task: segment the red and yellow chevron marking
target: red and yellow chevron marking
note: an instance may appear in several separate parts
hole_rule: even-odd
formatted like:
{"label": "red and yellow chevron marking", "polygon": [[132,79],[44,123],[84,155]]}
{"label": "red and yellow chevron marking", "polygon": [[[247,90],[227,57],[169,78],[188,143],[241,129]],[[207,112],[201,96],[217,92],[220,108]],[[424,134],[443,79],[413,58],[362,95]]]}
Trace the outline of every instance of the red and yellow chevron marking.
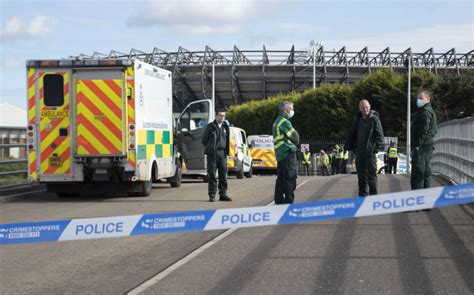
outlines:
{"label": "red and yellow chevron marking", "polygon": [[29,124],[34,124],[36,117],[36,113],[35,94],[35,78],[34,80],[35,70],[33,69],[29,69],[28,72],[28,120]]}
{"label": "red and yellow chevron marking", "polygon": [[235,139],[231,138],[230,143],[229,151],[229,155],[227,158],[227,168],[234,168],[235,164]]}
{"label": "red and yellow chevron marking", "polygon": [[[128,99],[127,104],[127,121],[130,125],[130,123],[135,123],[135,106],[134,83],[134,71],[133,67],[129,67],[128,66],[126,75],[127,87],[131,92],[131,99]],[[128,154],[127,159],[128,162],[132,168],[135,168],[136,162],[136,155],[135,150],[130,150]],[[129,144],[128,141],[128,137],[127,135],[127,139],[126,146],[130,145]]]}
{"label": "red and yellow chevron marking", "polygon": [[[29,68],[27,74],[28,100],[27,105],[28,103],[28,124],[34,124],[36,119],[36,114],[35,91],[35,78],[34,80],[35,73],[35,69]],[[33,180],[37,180],[36,163],[36,157],[37,155],[36,150],[28,151],[29,174],[30,178]]]}
{"label": "red and yellow chevron marking", "polygon": [[122,114],[122,81],[118,79],[116,80],[81,80],[77,81],[77,151],[78,155],[108,155],[121,154],[123,149],[122,140],[122,131],[123,127]]}
{"label": "red and yellow chevron marking", "polygon": [[262,167],[271,167],[276,168],[277,166],[276,156],[274,150],[272,149],[267,149],[251,148],[250,151],[253,160],[254,160],[258,159],[262,161],[256,162],[254,162],[255,166]]}
{"label": "red and yellow chevron marking", "polygon": [[[40,170],[41,174],[71,174],[70,164],[71,144],[70,137],[71,132],[70,125],[70,120],[69,103],[70,99],[69,86],[69,72],[44,72],[39,74],[39,85],[40,89],[39,93],[40,121],[39,133],[40,143],[39,151],[40,165]],[[44,76],[50,74],[62,75],[64,79],[64,102],[63,106],[53,107],[46,106],[44,100]],[[60,136],[60,129],[63,128],[67,130],[67,136]]]}

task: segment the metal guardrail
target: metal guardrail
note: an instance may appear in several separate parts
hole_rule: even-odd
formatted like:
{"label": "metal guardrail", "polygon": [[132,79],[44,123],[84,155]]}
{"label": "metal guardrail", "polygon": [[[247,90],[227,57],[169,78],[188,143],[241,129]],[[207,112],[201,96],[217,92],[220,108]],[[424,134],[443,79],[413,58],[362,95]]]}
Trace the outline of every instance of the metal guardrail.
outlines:
{"label": "metal guardrail", "polygon": [[443,123],[438,126],[438,133],[435,138],[434,151],[431,163],[432,167],[431,171],[447,176],[459,184],[466,183],[474,181],[474,118],[470,117],[468,118],[450,121]]}

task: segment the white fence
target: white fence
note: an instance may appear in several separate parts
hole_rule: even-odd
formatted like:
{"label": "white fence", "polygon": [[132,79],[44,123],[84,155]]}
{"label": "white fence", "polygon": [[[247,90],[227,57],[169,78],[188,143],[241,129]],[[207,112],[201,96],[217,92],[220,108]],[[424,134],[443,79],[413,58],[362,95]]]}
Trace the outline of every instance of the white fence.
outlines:
{"label": "white fence", "polygon": [[438,126],[438,133],[435,138],[434,151],[431,163],[432,171],[449,177],[457,183],[460,184],[474,181],[474,118],[470,117],[468,118],[450,121],[443,123]]}

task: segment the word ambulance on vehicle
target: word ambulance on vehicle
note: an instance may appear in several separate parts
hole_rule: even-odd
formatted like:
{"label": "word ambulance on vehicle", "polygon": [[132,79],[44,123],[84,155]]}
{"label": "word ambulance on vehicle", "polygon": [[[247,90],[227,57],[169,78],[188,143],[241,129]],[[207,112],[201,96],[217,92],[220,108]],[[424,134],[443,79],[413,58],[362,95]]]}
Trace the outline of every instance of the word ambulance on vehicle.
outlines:
{"label": "word ambulance on vehicle", "polygon": [[27,79],[28,109],[27,144],[30,180],[46,184],[48,191],[64,196],[90,191],[102,191],[127,192],[131,195],[149,196],[154,182],[165,179],[173,187],[179,187],[181,183],[181,168],[173,140],[172,93],[172,78],[170,72],[135,59],[87,59],[85,60],[31,60],[27,62]]}
{"label": "word ambulance on vehicle", "polygon": [[252,135],[248,137],[250,152],[252,159],[252,169],[255,171],[277,171],[277,162],[275,153],[274,148],[273,140],[273,136],[269,135]]}

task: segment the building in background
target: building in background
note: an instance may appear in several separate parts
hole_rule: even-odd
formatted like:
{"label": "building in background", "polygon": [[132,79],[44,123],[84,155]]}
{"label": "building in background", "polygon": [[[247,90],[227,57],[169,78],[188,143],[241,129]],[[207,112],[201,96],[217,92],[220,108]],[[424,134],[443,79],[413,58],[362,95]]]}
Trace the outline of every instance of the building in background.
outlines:
{"label": "building in background", "polygon": [[[6,103],[0,103],[0,159],[19,159],[26,158],[26,134],[27,114],[25,110],[17,106]],[[12,145],[11,147],[4,145]],[[22,146],[15,146],[20,145]]]}

